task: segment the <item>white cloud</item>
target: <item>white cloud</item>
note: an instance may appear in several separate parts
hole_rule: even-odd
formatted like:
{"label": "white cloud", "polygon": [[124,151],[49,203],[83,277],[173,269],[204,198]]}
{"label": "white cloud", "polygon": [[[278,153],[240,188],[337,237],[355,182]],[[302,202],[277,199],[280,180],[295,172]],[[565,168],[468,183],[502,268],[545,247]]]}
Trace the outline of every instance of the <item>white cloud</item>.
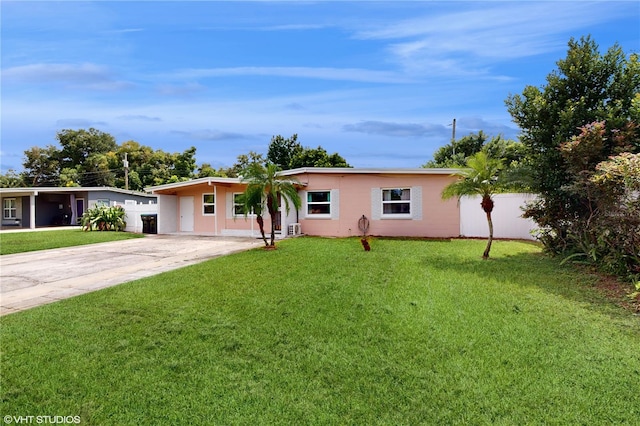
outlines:
{"label": "white cloud", "polygon": [[349,132],[356,132],[386,136],[399,137],[409,137],[440,136],[446,132],[445,126],[429,124],[425,125],[412,123],[402,123],[375,121],[364,121],[356,124],[348,124],[343,126],[343,130]]}
{"label": "white cloud", "polygon": [[350,68],[310,67],[232,67],[228,68],[199,68],[180,70],[167,77],[178,79],[194,79],[220,77],[253,76],[290,77],[329,80],[336,80],[379,83],[408,83],[413,80],[397,72]]}
{"label": "white cloud", "polygon": [[584,29],[621,15],[625,8],[616,6],[614,2],[522,2],[487,2],[466,4],[467,10],[458,12],[455,2],[447,3],[447,12],[442,13],[443,9],[431,14],[394,22],[374,29],[356,31],[356,38],[389,41],[387,48],[392,60],[402,66],[409,74],[426,73],[433,75],[490,75],[490,67],[498,61],[534,56],[562,49],[566,44],[566,39],[557,35],[569,33],[576,29]]}
{"label": "white cloud", "polygon": [[30,84],[39,85],[43,83],[54,84],[61,84],[70,87],[82,87],[97,90],[119,90],[134,86],[130,82],[120,81],[116,79],[114,73],[106,67],[90,63],[77,64],[59,63],[39,63],[12,67],[3,70],[2,75],[7,81]]}
{"label": "white cloud", "polygon": [[161,118],[148,116],[146,115],[133,114],[131,115],[124,115],[116,117],[118,119],[128,121],[135,121],[156,122],[161,122],[162,120]]}
{"label": "white cloud", "polygon": [[97,121],[89,119],[77,118],[72,118],[70,119],[60,119],[56,121],[56,126],[60,128],[67,128],[72,127],[83,128],[101,126],[107,126],[108,123],[101,121]]}
{"label": "white cloud", "polygon": [[172,134],[181,136],[191,140],[208,141],[224,141],[250,138],[253,136],[238,133],[219,131],[220,130],[202,129],[204,130],[186,131],[180,131],[176,130],[169,132]]}

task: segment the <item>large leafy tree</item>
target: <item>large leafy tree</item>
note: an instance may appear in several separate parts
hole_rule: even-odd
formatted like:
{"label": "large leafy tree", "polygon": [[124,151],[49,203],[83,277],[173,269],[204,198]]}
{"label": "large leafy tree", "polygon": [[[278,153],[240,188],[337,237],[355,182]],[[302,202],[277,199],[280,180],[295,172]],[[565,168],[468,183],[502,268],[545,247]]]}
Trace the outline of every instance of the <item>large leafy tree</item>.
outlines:
{"label": "large leafy tree", "polygon": [[42,186],[55,186],[59,184],[60,166],[60,160],[61,154],[59,149],[53,145],[49,145],[44,148],[35,146],[29,149],[24,151],[24,159],[23,164],[24,170],[23,174],[25,183],[29,186],[35,187]]}
{"label": "large leafy tree", "polygon": [[263,225],[261,223],[262,206],[265,205],[271,220],[271,227],[270,244],[265,240],[265,245],[275,247],[275,234],[276,216],[279,211],[279,201],[283,200],[287,213],[290,209],[290,202],[298,210],[302,204],[296,188],[297,181],[289,177],[284,177],[278,174],[279,169],[275,164],[269,163],[265,166],[259,163],[253,163],[243,174],[242,180],[248,184],[243,195],[245,206],[245,213],[248,208],[253,208],[255,212],[259,212],[258,221],[264,239]]}
{"label": "large leafy tree", "polygon": [[329,154],[323,147],[319,146],[315,148],[304,147],[297,141],[298,135],[294,134],[289,138],[285,138],[280,135],[272,137],[269,147],[266,161],[276,164],[280,169],[285,170],[304,167],[351,167],[344,158],[337,153]]}
{"label": "large leafy tree", "polygon": [[126,187],[123,159],[127,159],[129,167],[128,174],[128,188],[141,191],[144,187],[189,179],[195,176],[196,162],[195,158],[196,148],[191,147],[182,152],[171,153],[145,146],[131,140],[118,145],[112,135],[93,129],[63,130],[56,134],[62,149],[52,145],[42,148],[36,146],[25,151],[24,169],[23,176],[26,184],[32,186],[114,186],[122,188]]}
{"label": "large leafy tree", "polygon": [[[557,62],[557,69],[547,76],[546,85],[540,87],[526,86],[522,94],[510,95],[506,101],[507,108],[522,131],[521,141],[527,148],[527,157],[532,175],[531,188],[540,195],[539,202],[529,208],[526,214],[550,230],[544,243],[549,248],[555,251],[566,242],[567,227],[578,221],[587,220],[590,214],[585,194],[574,190],[579,174],[574,173],[571,162],[574,157],[568,156],[559,148],[566,142],[579,135],[583,126],[595,122],[604,122],[601,148],[590,161],[594,164],[620,152],[636,152],[640,150],[640,134],[636,125],[640,117],[640,110],[637,106],[637,98],[640,91],[640,67],[637,54],[626,55],[618,45],[614,45],[604,54],[600,54],[597,44],[589,37],[584,37],[579,40],[570,39],[566,58]],[[624,148],[617,142],[619,133],[625,134],[627,143]]]}
{"label": "large leafy tree", "polygon": [[315,149],[309,148],[305,148],[299,153],[293,157],[290,164],[290,168],[313,167],[351,167],[342,156],[337,153],[329,154],[325,149],[319,146]]}
{"label": "large leafy tree", "polygon": [[487,140],[487,136],[482,130],[476,134],[472,133],[457,140],[453,140],[448,144],[441,147],[435,152],[432,160],[423,165],[424,168],[455,167],[465,164],[467,158],[480,151]]}
{"label": "large leafy tree", "polygon": [[482,130],[476,134],[472,133],[439,148],[434,154],[434,158],[423,165],[422,167],[429,168],[454,168],[465,164],[468,158],[486,148],[489,155],[495,158],[502,158],[505,164],[520,163],[525,156],[525,148],[523,144],[512,140],[506,140],[499,136],[493,137],[487,141],[487,136]]}
{"label": "large leafy tree", "polygon": [[91,156],[95,154],[107,154],[105,153],[116,151],[118,146],[115,139],[112,135],[93,128],[87,129],[77,129],[79,130],[66,129],[59,131],[56,136],[61,146],[61,167],[73,167],[77,165],[82,165]]}
{"label": "large leafy tree", "polygon": [[12,188],[25,187],[24,183],[23,176],[12,169],[10,169],[5,173],[0,175],[0,187],[5,188]]}
{"label": "large leafy tree", "polygon": [[269,145],[267,155],[267,161],[273,163],[283,170],[290,169],[293,159],[297,156],[301,154],[304,149],[297,139],[298,135],[294,134],[289,138],[285,138],[280,135],[273,136]]}
{"label": "large leafy tree", "polygon": [[247,154],[242,154],[238,156],[236,161],[231,167],[221,170],[221,174],[222,174],[228,177],[239,177],[243,175],[245,171],[252,168],[256,165],[262,165],[267,164],[263,154],[253,151],[251,151]]}
{"label": "large leafy tree", "polygon": [[460,178],[446,187],[442,193],[442,199],[449,199],[453,197],[457,197],[477,195],[481,195],[481,206],[486,215],[489,231],[489,235],[486,248],[483,253],[483,259],[488,259],[493,239],[493,225],[492,214],[494,206],[493,195],[513,188],[514,184],[505,172],[505,167],[502,159],[490,157],[486,151],[480,151],[467,159],[465,168],[461,169],[457,174]]}
{"label": "large leafy tree", "polygon": [[169,153],[162,150],[155,150],[148,146],[142,145],[135,141],[130,140],[122,143],[110,158],[110,165],[116,176],[115,185],[119,187],[125,187],[125,179],[123,161],[126,155],[129,167],[128,176],[130,189],[141,190],[145,187],[190,179],[195,176],[196,163],[195,159],[196,147],[191,147],[180,153]]}

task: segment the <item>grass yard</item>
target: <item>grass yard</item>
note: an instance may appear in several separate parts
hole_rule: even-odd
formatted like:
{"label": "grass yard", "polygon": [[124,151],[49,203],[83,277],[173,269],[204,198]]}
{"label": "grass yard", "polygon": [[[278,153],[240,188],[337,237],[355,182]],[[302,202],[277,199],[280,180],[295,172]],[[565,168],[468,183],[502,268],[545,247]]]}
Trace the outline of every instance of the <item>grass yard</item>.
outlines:
{"label": "grass yard", "polygon": [[79,228],[68,230],[53,230],[26,232],[7,232],[0,233],[0,255],[12,254],[33,251],[66,247],[122,240],[141,237],[144,235],[125,232],[100,232],[96,231],[88,232],[84,232]]}
{"label": "grass yard", "polygon": [[364,252],[358,239],[295,238],[281,242],[277,251],[252,250],[0,318],[2,381],[0,415],[49,415],[80,416],[83,425],[196,424],[356,424],[405,425],[428,424],[637,424],[640,417],[640,319],[600,299],[594,290],[595,278],[541,255],[536,244],[495,241],[490,261],[481,261],[485,241],[465,240],[442,241],[372,240],[372,252]]}

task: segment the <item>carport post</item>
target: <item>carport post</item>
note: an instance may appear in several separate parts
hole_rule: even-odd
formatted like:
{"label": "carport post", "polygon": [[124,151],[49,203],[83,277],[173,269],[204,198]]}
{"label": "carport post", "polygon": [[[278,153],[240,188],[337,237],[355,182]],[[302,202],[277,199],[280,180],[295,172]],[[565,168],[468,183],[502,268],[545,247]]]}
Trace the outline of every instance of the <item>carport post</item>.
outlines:
{"label": "carport post", "polygon": [[35,229],[36,227],[36,205],[35,198],[38,193],[39,192],[35,191],[29,196],[30,200],[30,218],[29,225],[30,229]]}

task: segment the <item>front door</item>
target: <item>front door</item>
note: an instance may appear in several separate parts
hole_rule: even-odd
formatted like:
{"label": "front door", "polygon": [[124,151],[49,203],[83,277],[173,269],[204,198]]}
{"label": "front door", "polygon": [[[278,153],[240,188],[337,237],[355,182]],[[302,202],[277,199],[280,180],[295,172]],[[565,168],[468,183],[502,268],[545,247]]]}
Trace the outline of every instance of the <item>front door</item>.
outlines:
{"label": "front door", "polygon": [[186,196],[184,197],[180,197],[180,232],[194,232],[194,196]]}
{"label": "front door", "polygon": [[282,200],[280,195],[278,198],[278,211],[275,216],[274,220],[275,228],[274,226],[275,231],[281,231],[282,229]]}
{"label": "front door", "polygon": [[76,198],[75,202],[76,204],[76,220],[79,224],[84,213],[85,207],[85,202],[84,198]]}

